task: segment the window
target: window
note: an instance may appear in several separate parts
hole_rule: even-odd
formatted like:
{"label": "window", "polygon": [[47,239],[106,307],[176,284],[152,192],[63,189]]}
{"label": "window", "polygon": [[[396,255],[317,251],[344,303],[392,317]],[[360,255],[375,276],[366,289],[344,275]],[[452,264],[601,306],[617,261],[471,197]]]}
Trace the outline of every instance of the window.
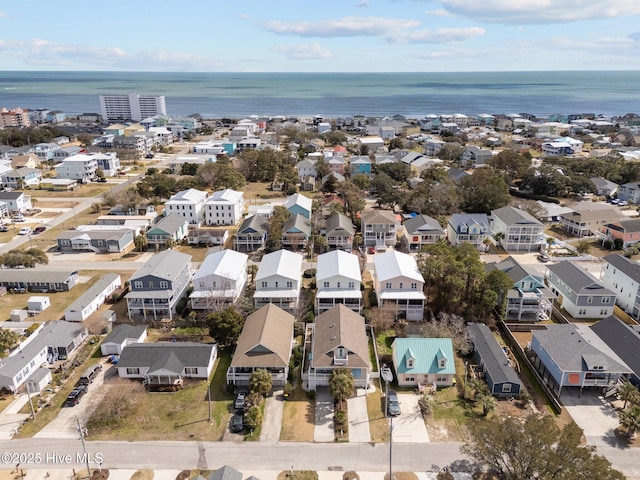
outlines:
{"label": "window", "polygon": [[406,382],[413,382],[415,381],[415,377],[411,376],[406,376],[405,379]]}
{"label": "window", "polygon": [[143,287],[143,282],[141,281],[134,281],[134,288],[137,289],[142,289]]}
{"label": "window", "polygon": [[338,281],[337,284],[337,288],[341,288],[341,282]]}
{"label": "window", "polygon": [[[602,302],[602,303],[607,304],[609,304],[611,300],[611,297],[603,297]],[[622,292],[622,289],[621,290]]]}
{"label": "window", "polygon": [[185,367],[185,375],[196,375],[198,372],[198,368],[196,367]]}
{"label": "window", "polygon": [[401,281],[399,284],[399,289],[403,289],[403,284]]}
{"label": "window", "polygon": [[587,303],[591,304],[592,302],[593,304],[593,298],[594,297],[590,296],[587,299]]}
{"label": "window", "polygon": [[267,288],[267,283],[266,281],[262,281],[261,284],[261,288]]}
{"label": "window", "polygon": [[386,282],[385,284],[385,288],[387,289],[391,289],[392,287],[392,283],[390,282]]}
{"label": "window", "polygon": [[154,287],[154,283],[151,279],[148,283],[148,287],[151,288],[153,288]]}
{"label": "window", "polygon": [[286,287],[290,289],[293,288],[293,282],[291,281],[287,281],[286,283]]}
{"label": "window", "polygon": [[139,375],[139,368],[127,368],[126,371],[127,374],[130,375]]}
{"label": "window", "polygon": [[578,313],[578,315],[586,315],[586,309],[580,309]]}
{"label": "window", "polygon": [[439,361],[439,368],[445,368],[446,366],[446,359],[442,358]]}
{"label": "window", "polygon": [[275,288],[278,288],[279,284],[279,282],[277,281],[274,282]]}
{"label": "window", "polygon": [[324,281],[323,284],[323,288],[329,288],[330,283],[328,281]]}
{"label": "window", "polygon": [[412,290],[417,290],[417,283],[413,282],[415,283],[411,283],[410,287],[411,287]]}
{"label": "window", "polygon": [[502,385],[502,392],[505,393],[511,392],[512,388],[512,384],[508,383],[506,383]]}
{"label": "window", "polygon": [[167,281],[160,281],[159,284],[160,288],[164,289],[168,289],[169,287],[169,282]]}
{"label": "window", "polygon": [[348,282],[348,288],[353,289],[355,288],[355,283],[353,281],[349,281],[351,282]]}
{"label": "window", "polygon": [[436,378],[436,382],[439,383],[444,383],[448,382],[448,376],[446,375],[437,375]]}

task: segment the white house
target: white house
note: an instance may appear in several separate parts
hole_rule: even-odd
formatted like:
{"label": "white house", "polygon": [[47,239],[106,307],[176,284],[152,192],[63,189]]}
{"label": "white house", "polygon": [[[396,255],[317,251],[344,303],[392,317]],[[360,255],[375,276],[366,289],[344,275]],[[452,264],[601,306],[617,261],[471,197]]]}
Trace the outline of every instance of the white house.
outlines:
{"label": "white house", "polygon": [[301,277],[303,256],[286,250],[280,250],[264,255],[261,262],[255,278],[255,285],[254,302],[257,309],[270,303],[275,304],[284,310],[293,313],[297,307],[301,288]]}
{"label": "white house", "polygon": [[499,239],[498,244],[507,251],[538,251],[543,241],[543,235],[544,225],[539,221],[527,212],[510,206],[507,206],[491,211],[489,218],[491,233]]}
{"label": "white house", "polygon": [[248,255],[230,249],[226,249],[207,256],[192,279],[193,289],[190,298],[192,309],[210,309],[217,304],[233,303],[237,301],[247,282],[247,273]]}
{"label": "white house", "polygon": [[205,210],[205,223],[208,225],[235,225],[239,223],[244,212],[245,204],[243,192],[228,189],[215,192],[206,200],[204,208]]}
{"label": "white house", "polygon": [[316,162],[310,158],[305,158],[297,164],[296,167],[298,174],[299,179],[302,180],[308,176],[317,177]]}
{"label": "white house", "polygon": [[32,209],[31,195],[26,195],[23,191],[5,191],[0,193],[0,202],[5,202],[8,214],[15,212],[24,213],[28,210]]}
{"label": "white house", "polygon": [[103,356],[112,355],[120,355],[125,347],[133,343],[143,343],[147,336],[147,325],[137,325],[121,324],[114,328],[106,337],[101,344],[101,353]]}
{"label": "white house", "polygon": [[120,161],[116,154],[117,153],[97,153],[92,155],[97,163],[97,167],[102,170],[106,177],[112,177],[117,176],[119,171],[121,170],[121,166]]}
{"label": "white house", "polygon": [[361,288],[362,280],[359,261],[357,256],[340,250],[335,250],[318,256],[316,279],[317,290],[316,297],[316,305],[317,313],[320,314],[338,304],[342,304],[360,314],[362,297]]}
{"label": "white house", "polygon": [[71,179],[76,180],[81,183],[85,183],[90,182],[96,179],[96,173],[98,166],[98,164],[93,154],[76,154],[63,159],[62,162],[54,166],[57,178],[64,179]]}
{"label": "white house", "polygon": [[640,263],[626,258],[618,254],[612,254],[603,258],[603,263],[601,277],[602,283],[608,288],[617,294],[616,304],[636,320],[640,319]]}
{"label": "white house", "polygon": [[174,213],[180,215],[186,219],[190,225],[200,226],[202,222],[204,205],[207,198],[207,192],[191,188],[186,190],[179,192],[172,196],[169,200],[165,202],[165,215],[167,216]]}
{"label": "white house", "polygon": [[373,283],[378,299],[378,305],[383,309],[391,312],[398,316],[405,316],[407,320],[423,320],[425,294],[423,293],[424,279],[418,268],[415,258],[411,255],[392,250],[385,253],[376,255],[374,259],[374,274]]}
{"label": "white house", "polygon": [[115,273],[107,273],[102,277],[64,311],[64,316],[65,320],[70,321],[82,322],[99,309],[111,294],[122,285],[122,281],[120,275]]}

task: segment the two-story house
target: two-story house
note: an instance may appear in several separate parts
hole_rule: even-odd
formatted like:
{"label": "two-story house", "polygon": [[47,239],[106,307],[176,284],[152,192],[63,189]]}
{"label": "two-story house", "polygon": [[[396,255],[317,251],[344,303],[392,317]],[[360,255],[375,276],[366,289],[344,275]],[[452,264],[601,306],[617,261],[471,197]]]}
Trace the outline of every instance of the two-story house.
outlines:
{"label": "two-story house", "polygon": [[284,207],[293,215],[301,215],[305,218],[310,220],[312,211],[312,200],[301,194],[297,193],[290,196],[286,199],[284,203]]}
{"label": "two-story house", "polygon": [[523,210],[508,206],[491,211],[489,218],[490,226],[492,235],[498,240],[498,244],[507,251],[538,251],[543,243],[543,235],[544,225],[530,214]]}
{"label": "two-story house", "polygon": [[303,373],[303,380],[307,379],[309,390],[315,390],[319,387],[325,387],[329,385],[329,381],[334,370],[342,367],[350,370],[354,380],[354,387],[359,388],[368,388],[370,381],[371,366],[369,358],[369,343],[365,328],[364,318],[344,305],[338,305],[316,317],[315,322],[307,325],[307,335],[310,339],[311,349],[311,358],[308,371]]}
{"label": "two-story house", "polygon": [[268,232],[269,224],[268,218],[261,214],[255,214],[246,218],[240,226],[234,238],[234,250],[243,251],[247,252],[254,251],[264,248]]}
{"label": "two-story house", "polygon": [[349,218],[339,213],[336,213],[326,219],[326,225],[325,234],[328,246],[331,249],[339,249],[347,251],[351,251],[353,246],[353,241],[355,234],[355,227]]}
{"label": "two-story house", "polygon": [[154,255],[139,269],[133,275],[129,280],[130,284],[130,290],[125,297],[127,301],[127,307],[129,319],[140,319],[158,321],[164,318],[172,319],[176,312],[176,306],[178,302],[185,294],[189,287],[192,275],[191,268],[191,256],[177,251],[168,250]]}
{"label": "two-story house", "polygon": [[491,159],[493,155],[491,150],[486,149],[473,145],[468,145],[464,147],[462,159],[463,164],[470,168],[477,168],[486,166],[487,162]]}
{"label": "two-story house", "polygon": [[302,264],[303,256],[286,250],[280,250],[264,255],[261,262],[255,278],[254,304],[257,309],[272,303],[291,313],[295,313],[298,303],[301,287]]}
{"label": "two-story house", "polygon": [[23,167],[0,174],[0,181],[3,187],[12,189],[33,188],[38,186],[42,180],[42,171],[38,169],[26,167]]}
{"label": "two-story house", "polygon": [[603,258],[603,263],[601,275],[601,280],[604,285],[611,290],[616,293],[616,304],[635,319],[640,321],[640,263],[636,262],[618,254],[612,254]]}
{"label": "two-story house", "polygon": [[8,214],[15,213],[24,213],[32,208],[31,196],[21,191],[2,191],[0,194],[0,203],[5,203]]}
{"label": "two-story house", "polygon": [[438,221],[431,217],[421,214],[413,217],[405,221],[403,235],[410,251],[420,251],[424,245],[432,245],[445,238],[445,233]]}
{"label": "two-story house", "polygon": [[613,314],[614,305],[616,301],[616,293],[605,286],[588,272],[569,261],[565,261],[552,265],[548,265],[547,281],[551,289],[558,297],[558,303],[572,316],[576,318],[604,318]]}
{"label": "two-story house", "polygon": [[317,177],[316,163],[313,159],[309,158],[305,158],[299,162],[296,166],[296,171],[297,169],[298,176],[301,181],[308,177]]}
{"label": "two-story house", "polygon": [[227,189],[215,192],[205,201],[205,221],[207,225],[234,225],[238,224],[244,213],[245,204],[243,192]]}
{"label": "two-story house", "polygon": [[207,198],[207,192],[191,188],[179,192],[173,195],[165,203],[165,215],[168,216],[172,214],[176,214],[181,216],[186,219],[189,225],[194,225],[198,227],[201,225],[204,215],[204,205]]}
{"label": "two-story house", "polygon": [[630,182],[619,186],[617,192],[617,198],[622,201],[626,201],[635,204],[640,203],[640,183],[636,182]]}
{"label": "two-story house", "polygon": [[362,294],[361,289],[362,279],[359,261],[357,256],[340,250],[335,250],[318,256],[317,262],[316,283],[317,288],[316,299],[316,311],[320,314],[338,304],[343,304],[354,311],[360,314]]}
{"label": "two-story house", "polygon": [[363,241],[365,246],[374,246],[377,248],[386,248],[388,246],[395,246],[400,226],[400,221],[398,217],[394,212],[386,210],[366,210],[362,212],[362,229]]}
{"label": "two-story house", "polygon": [[297,214],[292,216],[283,226],[282,231],[281,242],[283,247],[296,251],[303,249],[306,245],[311,234],[311,224],[310,220],[301,215]]}
{"label": "two-story house", "polygon": [[586,236],[591,236],[596,232],[600,230],[604,224],[614,221],[628,218],[619,210],[612,206],[593,203],[589,201],[587,205],[581,204],[577,204],[568,212],[560,214],[559,219],[563,229],[567,230],[571,234],[579,237]]}
{"label": "two-story house", "polygon": [[364,155],[357,156],[352,156],[349,161],[350,167],[350,172],[352,177],[359,174],[371,175],[372,171],[372,161],[368,156]]}
{"label": "two-story house", "polygon": [[172,213],[158,221],[157,223],[149,228],[145,234],[147,239],[148,245],[157,248],[163,247],[172,242],[176,244],[182,241],[188,234],[188,221],[184,216],[174,213]]}
{"label": "two-story house", "polygon": [[97,168],[102,170],[103,174],[107,177],[115,177],[121,169],[121,164],[119,159],[116,153],[95,153],[92,157],[96,160]]}
{"label": "two-story house", "polygon": [[206,309],[210,310],[237,302],[247,282],[247,275],[248,255],[230,249],[226,249],[208,255],[192,278],[193,290],[190,296],[191,308],[195,310],[200,309]]}
{"label": "two-story house", "polygon": [[452,245],[458,245],[464,242],[472,244],[479,250],[484,251],[486,248],[485,241],[490,233],[490,225],[488,216],[482,213],[470,214],[460,213],[462,214],[453,214],[449,219],[447,227],[447,238]]}
{"label": "two-story house", "polygon": [[625,219],[612,221],[604,224],[600,229],[600,233],[604,235],[605,238],[615,243],[619,243],[623,249],[636,244],[640,241],[640,220],[636,218],[631,218],[625,217]]}
{"label": "two-story house", "polygon": [[451,338],[396,338],[392,344],[392,360],[398,385],[399,387],[437,386],[435,388],[452,386],[456,372],[455,365],[455,359]]}
{"label": "two-story house", "polygon": [[505,300],[504,295],[506,295],[506,309],[505,316],[506,320],[529,321],[538,321],[550,318],[556,295],[545,285],[543,276],[534,268],[520,264],[515,258],[511,256],[499,262],[486,264],[486,272],[498,270],[507,274],[513,282],[513,287],[499,296],[497,303],[501,304]]}
{"label": "two-story house", "polygon": [[418,268],[415,258],[411,255],[392,250],[381,254],[376,255],[374,259],[374,273],[373,284],[378,300],[378,304],[381,309],[399,317],[403,317],[411,321],[418,321],[423,319],[425,296],[423,292],[424,284],[424,279]]}
{"label": "two-story house", "polygon": [[98,166],[97,162],[93,154],[76,154],[63,159],[60,163],[54,166],[56,173],[56,177],[60,179],[70,179],[78,181],[80,183],[87,183],[96,179],[97,177],[96,173]]}

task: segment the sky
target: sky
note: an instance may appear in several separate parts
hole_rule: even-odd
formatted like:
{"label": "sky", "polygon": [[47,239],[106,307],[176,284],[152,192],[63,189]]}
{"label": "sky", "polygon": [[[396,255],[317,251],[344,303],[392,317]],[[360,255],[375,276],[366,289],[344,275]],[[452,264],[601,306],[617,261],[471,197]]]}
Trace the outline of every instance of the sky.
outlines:
{"label": "sky", "polygon": [[25,0],[0,3],[0,67],[4,70],[247,72],[447,72],[470,71],[621,70],[640,70],[640,0],[285,0],[149,1]]}

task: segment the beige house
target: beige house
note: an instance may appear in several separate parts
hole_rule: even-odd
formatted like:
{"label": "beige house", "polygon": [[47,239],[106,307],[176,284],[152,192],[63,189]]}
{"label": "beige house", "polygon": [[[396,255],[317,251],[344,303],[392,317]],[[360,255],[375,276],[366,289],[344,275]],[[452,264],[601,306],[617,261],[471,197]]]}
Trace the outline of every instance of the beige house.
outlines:
{"label": "beige house", "polygon": [[590,236],[601,229],[603,225],[616,221],[628,218],[618,208],[608,205],[597,204],[590,202],[586,202],[586,205],[578,204],[569,212],[561,214],[559,218],[562,227],[570,233],[579,237],[586,236]]}

